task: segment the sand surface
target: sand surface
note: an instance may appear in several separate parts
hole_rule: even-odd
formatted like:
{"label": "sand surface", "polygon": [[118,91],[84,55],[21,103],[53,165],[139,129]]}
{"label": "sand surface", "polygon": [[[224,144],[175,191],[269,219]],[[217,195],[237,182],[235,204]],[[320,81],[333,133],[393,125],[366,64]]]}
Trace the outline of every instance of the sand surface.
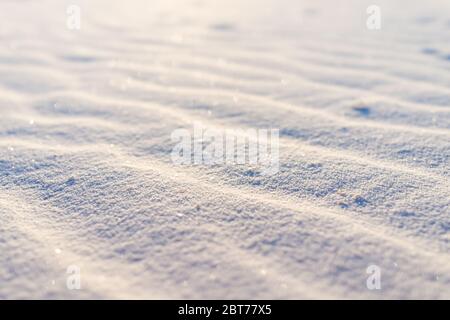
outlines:
{"label": "sand surface", "polygon": [[[9,0],[0,3],[0,299],[27,298],[182,298],[195,299],[238,298],[244,299],[361,298],[385,299],[404,298],[450,299],[450,1],[376,1],[382,11],[382,29],[375,31],[366,29],[366,9],[372,1],[219,0],[215,1],[105,1]],[[280,156],[279,173],[266,176],[246,165],[175,165],[171,160],[172,133],[179,128],[191,129],[196,122],[211,128],[279,129]],[[68,29],[66,8],[72,3],[81,7],[81,30]],[[373,264],[381,269],[381,290],[367,289],[367,268]],[[80,267],[82,290],[67,289],[68,267]]]}

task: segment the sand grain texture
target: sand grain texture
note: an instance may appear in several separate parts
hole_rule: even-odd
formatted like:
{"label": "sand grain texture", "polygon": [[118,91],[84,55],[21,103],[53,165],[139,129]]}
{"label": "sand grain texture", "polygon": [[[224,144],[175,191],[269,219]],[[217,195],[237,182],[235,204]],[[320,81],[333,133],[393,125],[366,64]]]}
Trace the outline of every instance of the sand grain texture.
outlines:
{"label": "sand grain texture", "polygon": [[[0,1],[0,299],[106,298],[271,299],[363,298],[380,299],[450,299],[450,3],[446,1],[378,1],[383,13],[382,30],[370,31],[365,28],[367,1],[255,1],[70,1]],[[197,122],[214,129],[280,128],[280,173],[262,177],[248,167],[232,165],[202,166],[178,166],[171,163],[172,131],[182,128],[190,129]],[[66,7],[74,2],[82,8],[82,30],[66,29]],[[66,268],[72,264],[81,267],[82,290],[71,291],[66,288]],[[382,290],[367,290],[367,266],[374,264],[382,269]]]}

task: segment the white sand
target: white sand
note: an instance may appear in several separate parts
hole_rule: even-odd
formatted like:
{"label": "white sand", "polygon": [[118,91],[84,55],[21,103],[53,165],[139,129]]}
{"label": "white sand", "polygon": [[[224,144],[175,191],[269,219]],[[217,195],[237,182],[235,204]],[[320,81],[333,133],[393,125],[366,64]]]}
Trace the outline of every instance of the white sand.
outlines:
{"label": "white sand", "polygon": [[[218,1],[108,1],[12,0],[0,2],[0,298],[382,298],[450,298],[450,2],[446,0],[410,1],[376,1],[382,10],[382,30],[369,32],[366,27],[366,9],[373,1],[222,0]],[[214,128],[280,128],[280,172],[273,176],[259,176],[244,166],[175,166],[171,161],[171,133],[178,128],[191,128],[196,120]],[[81,31],[66,28],[66,7],[73,3],[81,6]],[[73,264],[81,268],[82,291],[66,289],[66,269]],[[381,271],[381,290],[369,290],[366,285],[368,265],[377,265]]]}

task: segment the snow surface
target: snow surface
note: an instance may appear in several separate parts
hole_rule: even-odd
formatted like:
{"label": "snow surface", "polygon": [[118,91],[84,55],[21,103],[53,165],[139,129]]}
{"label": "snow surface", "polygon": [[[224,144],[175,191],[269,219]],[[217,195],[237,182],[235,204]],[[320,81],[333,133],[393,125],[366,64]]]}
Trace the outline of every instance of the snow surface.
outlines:
{"label": "snow surface", "polygon": [[[288,298],[383,298],[450,298],[450,2],[446,0],[376,0],[382,11],[382,30],[366,30],[367,8],[373,0],[306,1],[274,0],[110,1],[2,0],[0,10],[0,298],[200,298]],[[176,166],[171,161],[171,133],[178,128],[191,128],[194,121],[220,128],[280,128],[280,173],[262,177],[244,165]],[[81,6],[81,30],[66,28],[66,8],[72,3]],[[381,267],[381,290],[368,290],[366,268],[372,264]],[[67,267],[73,265],[81,267],[81,290],[67,290]]]}

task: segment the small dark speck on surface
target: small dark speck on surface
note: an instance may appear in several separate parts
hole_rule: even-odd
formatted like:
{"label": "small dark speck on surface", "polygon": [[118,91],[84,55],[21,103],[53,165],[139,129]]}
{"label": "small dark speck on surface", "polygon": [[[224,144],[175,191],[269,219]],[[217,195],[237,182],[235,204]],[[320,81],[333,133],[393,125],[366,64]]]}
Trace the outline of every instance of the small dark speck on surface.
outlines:
{"label": "small dark speck on surface", "polygon": [[76,181],[75,178],[72,177],[70,178],[66,181],[66,184],[67,186],[71,186],[75,185]]}
{"label": "small dark speck on surface", "polygon": [[259,175],[257,171],[253,170],[248,170],[244,172],[244,176],[251,177],[255,177]]}
{"label": "small dark speck on surface", "polygon": [[371,111],[370,108],[366,107],[353,107],[353,110],[357,112],[358,113],[363,116],[367,116],[370,115]]}
{"label": "small dark speck on surface", "polygon": [[338,205],[343,209],[347,209],[349,206],[347,203],[343,202],[339,202]]}
{"label": "small dark speck on surface", "polygon": [[233,24],[225,23],[218,23],[210,26],[211,29],[218,31],[231,31],[235,30],[235,26]]}
{"label": "small dark speck on surface", "polygon": [[413,212],[407,211],[401,211],[394,213],[398,216],[403,217],[413,217],[417,215]]}
{"label": "small dark speck on surface", "polygon": [[94,57],[78,55],[67,55],[63,57],[64,60],[77,63],[88,63],[95,62],[96,60]]}
{"label": "small dark speck on surface", "polygon": [[416,18],[415,21],[417,24],[421,24],[423,25],[430,24],[436,21],[436,18],[432,16],[420,16]]}
{"label": "small dark speck on surface", "polygon": [[365,206],[368,202],[367,200],[360,196],[356,196],[358,197],[355,197],[354,202],[359,206]]}
{"label": "small dark speck on surface", "polygon": [[439,51],[437,49],[433,48],[423,48],[422,51],[422,53],[429,55],[434,55],[438,53]]}

